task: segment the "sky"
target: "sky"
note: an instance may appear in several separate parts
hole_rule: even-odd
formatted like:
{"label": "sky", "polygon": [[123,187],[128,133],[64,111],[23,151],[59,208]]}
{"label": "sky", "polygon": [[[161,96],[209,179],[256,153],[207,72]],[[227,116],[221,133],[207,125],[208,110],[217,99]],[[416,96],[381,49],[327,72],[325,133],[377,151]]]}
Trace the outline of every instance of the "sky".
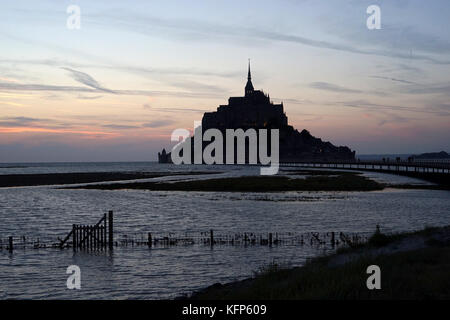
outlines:
{"label": "sky", "polygon": [[[251,58],[253,84],[255,89],[266,91],[275,102],[283,101],[289,123],[299,130],[308,129],[312,134],[336,145],[347,145],[358,154],[413,153],[450,150],[450,34],[448,27],[450,4],[447,0],[424,1],[420,0],[331,0],[161,1],[14,0],[2,1],[0,13],[0,162],[83,161],[155,161],[159,150],[172,146],[169,135],[177,128],[193,129],[194,121],[200,121],[204,112],[214,111],[231,96],[243,96],[246,80],[248,59]],[[381,29],[370,30],[365,22],[370,15],[366,11],[371,4],[380,6]],[[80,29],[68,28],[67,23],[74,11],[66,12],[73,4],[80,8]]]}

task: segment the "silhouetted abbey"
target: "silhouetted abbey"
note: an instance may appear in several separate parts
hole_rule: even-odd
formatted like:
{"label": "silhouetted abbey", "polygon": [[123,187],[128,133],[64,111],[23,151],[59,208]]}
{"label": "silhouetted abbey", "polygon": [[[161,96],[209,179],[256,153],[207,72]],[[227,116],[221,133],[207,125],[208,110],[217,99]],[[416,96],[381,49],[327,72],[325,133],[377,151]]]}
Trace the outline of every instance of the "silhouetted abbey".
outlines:
{"label": "silhouetted abbey", "polygon": [[170,151],[168,154],[165,149],[165,147],[160,154],[158,151],[158,162],[161,163],[172,163],[172,162],[170,155]]}
{"label": "silhouetted abbey", "polygon": [[[220,129],[224,134],[226,129],[241,129],[246,130],[250,128],[259,129],[279,129],[280,139],[279,143],[280,147],[280,162],[322,160],[353,160],[356,153],[345,146],[335,146],[329,142],[325,142],[320,139],[313,136],[305,129],[299,132],[288,124],[288,120],[283,107],[283,103],[279,104],[275,104],[271,101],[269,96],[262,91],[254,89],[251,79],[251,72],[249,63],[248,72],[248,79],[245,88],[245,95],[242,97],[229,97],[227,105],[220,105],[215,112],[206,112],[203,117],[202,122],[202,130],[205,131],[211,128]],[[166,153],[164,149],[162,154],[158,152],[159,162],[162,163],[171,162],[170,153]]]}

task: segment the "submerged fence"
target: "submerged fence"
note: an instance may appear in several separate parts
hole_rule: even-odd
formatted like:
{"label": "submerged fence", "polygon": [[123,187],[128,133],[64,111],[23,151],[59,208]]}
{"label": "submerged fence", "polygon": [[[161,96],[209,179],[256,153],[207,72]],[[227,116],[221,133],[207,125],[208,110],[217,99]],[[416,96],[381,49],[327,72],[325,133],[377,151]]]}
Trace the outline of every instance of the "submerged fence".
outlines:
{"label": "submerged fence", "polygon": [[73,225],[72,230],[59,245],[62,248],[69,245],[70,238],[72,238],[71,246],[75,252],[78,249],[95,249],[112,248],[114,242],[113,237],[113,211],[108,211],[108,220],[106,214],[94,225]]}
{"label": "submerged fence", "polygon": [[280,232],[276,232],[256,233],[252,232],[216,233],[212,230],[205,232],[188,232],[180,234],[169,233],[166,235],[156,237],[151,233],[145,234],[123,235],[115,242],[115,246],[146,246],[153,247],[157,246],[164,247],[182,245],[204,245],[208,246],[223,245],[235,245],[252,246],[259,245],[263,246],[294,245],[329,246],[333,247],[343,245],[354,246],[366,242],[369,235],[365,234],[337,232]]}
{"label": "submerged fence", "polygon": [[369,235],[365,233],[323,232],[235,232],[193,231],[181,233],[146,233],[124,234],[114,235],[114,228],[113,212],[109,211],[94,225],[82,225],[74,224],[71,230],[64,239],[32,239],[26,236],[16,237],[11,236],[5,239],[0,238],[0,250],[6,249],[11,252],[15,249],[21,248],[25,249],[64,248],[71,248],[75,251],[110,250],[116,247],[140,247],[145,246],[149,248],[162,247],[198,245],[209,246],[223,245],[238,246],[275,246],[286,245],[309,246],[328,248],[334,248],[340,246],[356,246],[367,241]]}

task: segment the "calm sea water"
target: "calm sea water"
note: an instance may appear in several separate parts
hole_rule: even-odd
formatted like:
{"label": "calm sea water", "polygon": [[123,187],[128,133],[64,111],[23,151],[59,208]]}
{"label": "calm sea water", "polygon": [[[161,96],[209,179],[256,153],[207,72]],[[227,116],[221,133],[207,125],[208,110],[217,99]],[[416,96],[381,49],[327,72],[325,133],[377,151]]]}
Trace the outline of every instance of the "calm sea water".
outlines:
{"label": "calm sea water", "polygon": [[[179,233],[188,231],[245,232],[347,232],[370,233],[378,223],[387,232],[421,229],[425,226],[450,225],[450,193],[446,191],[389,189],[373,192],[298,192],[276,193],[161,192],[133,190],[66,190],[53,186],[0,188],[0,239],[10,235],[46,238],[64,237],[74,223],[94,224],[107,210],[114,210],[116,234],[138,234],[150,232],[157,234],[172,232]],[[260,267],[274,261],[300,266],[308,258],[324,253],[323,249],[287,245],[279,246],[233,246],[219,245],[212,248],[201,245],[192,246],[156,247],[151,250],[145,247],[119,247],[110,252],[89,253],[55,249],[18,249],[11,253],[0,249],[0,298],[67,299],[151,299],[172,298],[218,282],[227,282],[247,277]],[[165,179],[202,179],[214,176],[234,176],[258,174],[259,169],[255,167],[176,166],[142,163],[104,163],[0,164],[0,174],[17,173],[132,171],[225,171],[221,174],[160,178]],[[74,264],[80,266],[82,274],[82,290],[68,290],[66,286],[66,267]],[[375,180],[397,183],[425,183],[419,180],[378,173],[365,173]]]}

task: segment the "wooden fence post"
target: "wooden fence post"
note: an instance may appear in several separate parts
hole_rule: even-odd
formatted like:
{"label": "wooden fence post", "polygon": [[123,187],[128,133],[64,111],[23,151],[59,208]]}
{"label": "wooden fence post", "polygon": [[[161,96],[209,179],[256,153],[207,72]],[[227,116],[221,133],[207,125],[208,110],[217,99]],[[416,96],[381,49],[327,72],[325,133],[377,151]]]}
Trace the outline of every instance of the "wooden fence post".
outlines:
{"label": "wooden fence post", "polygon": [[76,249],[76,228],[75,224],[73,224],[72,229],[72,243],[73,251],[77,250]]}
{"label": "wooden fence post", "polygon": [[100,242],[99,246],[102,247],[103,247],[104,243],[103,245],[103,238],[104,240],[103,233],[103,226],[100,225],[99,234],[99,238]]}
{"label": "wooden fence post", "polygon": [[103,245],[106,250],[107,244],[107,221],[106,214],[104,214],[104,226],[103,224],[104,232]]}
{"label": "wooden fence post", "polygon": [[93,232],[94,238],[94,248],[96,249],[98,246],[98,238],[97,231],[98,233],[98,228],[95,224],[94,226],[94,234]]}
{"label": "wooden fence post", "polygon": [[91,244],[92,242],[92,247],[94,250],[97,246],[97,235],[96,237],[97,228],[94,224],[91,228],[92,228],[92,232],[91,233],[92,239]]}
{"label": "wooden fence post", "polygon": [[96,228],[96,240],[97,248],[101,247],[100,246],[100,228],[98,225]]}
{"label": "wooden fence post", "polygon": [[92,245],[92,225],[88,225],[87,228],[87,245],[88,249],[91,249]]}
{"label": "wooden fence post", "polygon": [[94,243],[94,227],[92,224],[90,227],[90,247],[92,250]]}
{"label": "wooden fence post", "polygon": [[271,247],[272,243],[272,233],[269,233],[269,244]]}
{"label": "wooden fence post", "polygon": [[214,244],[214,238],[213,231],[211,228],[210,233],[210,245],[213,246]]}
{"label": "wooden fence post", "polygon": [[12,252],[13,250],[13,238],[11,235],[9,238],[9,252]]}
{"label": "wooden fence post", "polygon": [[148,234],[148,245],[151,249],[152,245],[152,236],[150,232]]}
{"label": "wooden fence post", "polygon": [[105,217],[105,222],[103,228],[103,246],[106,250],[107,244],[107,239],[106,224],[106,214]]}
{"label": "wooden fence post", "polygon": [[82,231],[83,233],[82,225],[78,225],[78,246],[81,250],[82,246],[81,242],[83,235]]}
{"label": "wooden fence post", "polygon": [[83,226],[83,242],[82,246],[85,250],[86,246],[86,244],[87,240],[86,242],[87,232],[87,226]]}
{"label": "wooden fence post", "polygon": [[113,249],[113,211],[109,211],[108,214],[108,218],[109,236],[109,248],[112,249]]}

